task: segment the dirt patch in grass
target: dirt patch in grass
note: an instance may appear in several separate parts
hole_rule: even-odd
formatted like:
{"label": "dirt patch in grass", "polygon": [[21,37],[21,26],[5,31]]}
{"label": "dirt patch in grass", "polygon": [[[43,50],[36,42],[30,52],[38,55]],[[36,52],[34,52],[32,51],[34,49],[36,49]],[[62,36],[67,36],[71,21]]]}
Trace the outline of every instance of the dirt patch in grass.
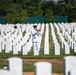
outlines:
{"label": "dirt patch in grass", "polygon": [[23,62],[48,62],[56,64],[63,65],[63,61],[62,60],[54,59],[23,59]]}
{"label": "dirt patch in grass", "polygon": [[[32,72],[23,72],[23,75],[34,75],[34,73]],[[54,73],[51,75],[64,75],[62,74]]]}

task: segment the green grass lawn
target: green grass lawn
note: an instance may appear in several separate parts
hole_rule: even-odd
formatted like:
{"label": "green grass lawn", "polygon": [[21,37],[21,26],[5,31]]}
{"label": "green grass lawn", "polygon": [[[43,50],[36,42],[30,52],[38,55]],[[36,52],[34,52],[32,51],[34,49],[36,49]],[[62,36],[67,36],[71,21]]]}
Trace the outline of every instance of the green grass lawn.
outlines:
{"label": "green grass lawn", "polygon": [[[34,63],[36,62],[24,62],[23,65],[23,71],[26,72],[33,72],[34,70]],[[52,72],[55,73],[63,73],[63,67],[62,69],[63,66],[62,65],[52,64]]]}
{"label": "green grass lawn", "polygon": [[[23,72],[34,72],[34,63],[37,63],[35,62],[29,62],[25,61],[27,62],[23,62]],[[55,73],[63,73],[63,67],[62,69],[63,65],[59,65],[54,63],[52,65],[52,72]],[[6,67],[6,60],[0,60],[0,66],[1,70],[5,65]]]}

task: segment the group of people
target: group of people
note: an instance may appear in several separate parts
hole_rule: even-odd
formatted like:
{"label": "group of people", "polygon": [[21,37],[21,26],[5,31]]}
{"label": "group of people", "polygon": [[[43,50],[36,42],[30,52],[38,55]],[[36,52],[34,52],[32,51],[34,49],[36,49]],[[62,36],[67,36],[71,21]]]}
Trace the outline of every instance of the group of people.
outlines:
{"label": "group of people", "polygon": [[31,29],[32,40],[33,50],[34,56],[35,56],[39,55],[40,43],[39,42],[41,34],[40,30],[37,28],[37,24],[34,24],[33,27],[32,31]]}

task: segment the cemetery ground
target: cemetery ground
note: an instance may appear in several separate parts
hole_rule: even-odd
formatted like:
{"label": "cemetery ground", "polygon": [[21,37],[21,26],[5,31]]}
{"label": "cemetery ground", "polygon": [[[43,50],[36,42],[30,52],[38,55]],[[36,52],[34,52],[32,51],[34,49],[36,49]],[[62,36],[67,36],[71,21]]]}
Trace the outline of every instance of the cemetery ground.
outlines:
{"label": "cemetery ground", "polygon": [[[27,73],[23,73],[23,75],[34,75],[34,73],[32,72],[25,72]],[[62,74],[54,73],[51,75],[64,75]]]}
{"label": "cemetery ground", "polygon": [[[1,64],[0,62],[0,68],[1,68],[6,65],[6,59],[10,57],[19,57],[23,59],[23,71],[24,73],[22,74],[27,75],[33,75],[34,74],[33,71],[33,67],[34,63],[38,62],[41,61],[39,62],[44,61],[52,63],[52,69],[53,75],[62,75],[63,73],[63,60],[62,60],[65,55],[62,51],[63,54],[58,56],[56,56],[54,55],[53,46],[51,42],[53,40],[50,40],[50,46],[51,50],[50,51],[50,55],[44,55],[43,52],[43,42],[44,42],[42,38],[41,48],[40,53],[40,55],[38,56],[33,56],[33,50],[32,50],[27,54],[29,55],[25,55],[23,56],[20,51],[17,55],[13,55],[13,53],[12,52],[8,53],[5,53],[3,49],[2,53],[0,53],[1,56],[0,59]],[[43,37],[44,39],[44,34]],[[49,38],[51,38],[50,36]]]}
{"label": "cemetery ground", "polygon": [[[26,63],[23,64],[29,65],[29,68],[31,66],[30,71],[31,71],[31,70],[35,62],[42,62],[40,61],[44,62],[44,61],[52,63],[53,71],[53,75],[63,75],[62,71],[61,73],[62,68],[60,68],[64,65],[63,64],[62,60],[52,59],[25,59],[22,61]],[[29,71],[25,72],[24,71],[23,75],[34,75],[34,73],[32,72],[28,72]],[[27,69],[29,70],[28,66]],[[33,64],[32,67],[31,64],[32,64]]]}
{"label": "cemetery ground", "polygon": [[[34,63],[38,62],[42,62],[40,61],[44,62],[44,61],[52,63],[52,69],[53,75],[63,75],[63,67],[62,69],[63,65],[63,60],[57,59],[23,59],[23,75],[34,75],[34,74],[33,70],[34,66],[33,67]],[[6,59],[0,59],[0,62],[3,62],[1,63],[0,64],[0,68],[1,68],[6,65]]]}
{"label": "cemetery ground", "polygon": [[[30,51],[30,53],[29,51],[27,55],[22,55],[22,54],[21,50],[20,52],[17,53],[19,54],[13,54],[13,53],[11,50],[10,53],[5,53],[5,52],[3,49],[2,52],[0,54],[0,68],[3,68],[3,66],[6,66],[6,59],[12,57],[18,57],[22,58],[23,62],[23,74],[26,75],[34,75],[33,71],[34,73],[34,63],[39,62],[44,62],[42,61],[50,62],[52,65],[52,71],[53,75],[63,75],[63,58],[66,56],[72,55],[76,56],[76,53],[74,53],[73,49],[70,48],[70,54],[65,54],[64,50],[61,48],[61,43],[60,42],[57,34],[55,30],[55,34],[59,44],[60,44],[60,55],[55,55],[54,52],[54,47],[52,41],[52,35],[50,34],[51,32],[49,28],[49,38],[48,36],[49,42],[49,55],[44,55],[44,40],[45,34],[44,36],[45,32],[44,31],[44,35],[43,33],[41,43],[40,51],[38,56],[34,56],[33,53],[32,47]],[[45,31],[45,29],[43,30]]]}

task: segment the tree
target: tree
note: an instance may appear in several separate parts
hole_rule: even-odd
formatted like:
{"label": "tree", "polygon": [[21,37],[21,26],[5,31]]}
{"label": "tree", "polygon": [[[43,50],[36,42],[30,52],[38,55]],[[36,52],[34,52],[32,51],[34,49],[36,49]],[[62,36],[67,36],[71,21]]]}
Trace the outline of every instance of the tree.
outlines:
{"label": "tree", "polygon": [[1,0],[0,3],[0,17],[5,18],[5,20],[9,23],[17,23],[17,22],[19,23],[23,23],[24,19],[24,17],[39,16],[45,16],[45,21],[48,22],[52,22],[55,15],[56,16],[67,16],[68,22],[71,22],[76,21],[75,18],[76,20],[76,5],[75,0],[60,0],[62,1],[56,4],[52,1],[43,1],[42,3],[42,0]]}
{"label": "tree", "polygon": [[1,0],[0,3],[0,16],[4,16],[9,12],[8,9],[13,2],[12,0]]}
{"label": "tree", "polygon": [[[30,17],[31,16],[42,16],[43,14],[43,10],[41,9],[41,5],[40,0],[31,0],[33,1],[29,0],[32,1],[28,3],[28,9],[27,9]],[[30,3],[30,4],[29,5],[29,3]]]}
{"label": "tree", "polygon": [[55,13],[53,13],[52,9],[46,9],[45,16],[45,21],[48,22],[54,22],[54,15],[53,14]]}
{"label": "tree", "polygon": [[57,3],[54,11],[54,15],[57,16],[66,16],[65,5],[61,4],[63,3],[58,3],[58,5]]}

